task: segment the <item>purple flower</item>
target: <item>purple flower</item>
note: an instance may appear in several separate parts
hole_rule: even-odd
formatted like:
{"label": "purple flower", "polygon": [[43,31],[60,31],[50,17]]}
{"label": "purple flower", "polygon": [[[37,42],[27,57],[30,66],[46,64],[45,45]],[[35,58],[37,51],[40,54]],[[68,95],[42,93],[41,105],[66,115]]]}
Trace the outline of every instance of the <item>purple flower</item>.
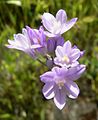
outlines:
{"label": "purple flower", "polygon": [[44,33],[44,30],[42,26],[38,29],[40,30],[34,29],[29,28],[31,27],[26,26],[26,27],[28,34],[29,38],[31,41],[33,49],[35,49],[37,53],[38,52],[40,54],[45,55],[47,52],[47,46],[46,37]]}
{"label": "purple flower", "polygon": [[77,80],[85,70],[86,69],[85,65],[78,65],[78,66],[67,69],[66,67],[58,68],[60,67],[54,67],[52,70],[52,71],[47,72],[40,76],[41,81],[45,83],[45,84],[42,90],[43,94],[46,99],[50,99],[54,98],[54,102],[59,109],[61,109],[65,106],[66,102],[66,96],[68,96],[68,97],[73,99],[77,98],[79,93],[79,89],[77,85],[74,81],[75,80]]}
{"label": "purple flower", "polygon": [[65,11],[61,9],[57,12],[56,17],[56,19],[52,14],[48,13],[44,13],[42,17],[42,21],[43,25],[48,31],[49,32],[45,31],[45,33],[48,37],[52,37],[59,36],[70,29],[76,22],[77,20],[77,18],[74,18],[69,21],[67,21],[67,16]]}
{"label": "purple flower", "polygon": [[55,49],[56,57],[54,58],[54,62],[56,65],[65,66],[69,68],[69,67],[73,67],[78,65],[80,63],[77,61],[81,56],[81,51],[76,47],[72,47],[71,42],[70,41],[66,41],[63,46],[64,47],[60,46],[57,46],[56,51]]}
{"label": "purple flower", "polygon": [[31,28],[27,26],[25,30],[25,28],[22,29],[22,34],[20,33],[14,35],[14,40],[12,41],[13,40],[8,40],[9,45],[5,45],[9,48],[12,48],[17,49],[23,51],[28,54],[34,58],[36,58],[38,54],[45,54],[47,50],[45,49],[47,48],[46,43],[46,37],[45,37],[43,29],[42,30],[41,26],[39,30],[35,29],[31,29]]}
{"label": "purple flower", "polygon": [[64,38],[60,36],[58,37],[54,37],[47,40],[47,49],[49,53],[54,53],[57,46],[63,46],[64,42]]}

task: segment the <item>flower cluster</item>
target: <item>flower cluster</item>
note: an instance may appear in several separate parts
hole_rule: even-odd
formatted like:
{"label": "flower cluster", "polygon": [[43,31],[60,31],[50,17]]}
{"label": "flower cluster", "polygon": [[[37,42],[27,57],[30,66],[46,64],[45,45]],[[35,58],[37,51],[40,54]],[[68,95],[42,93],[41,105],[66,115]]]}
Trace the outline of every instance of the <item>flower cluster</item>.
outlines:
{"label": "flower cluster", "polygon": [[49,13],[44,13],[42,16],[42,24],[44,25],[39,27],[41,28],[37,29],[33,29],[28,26],[27,27],[22,29],[22,33],[15,34],[14,36],[14,40],[8,40],[9,45],[8,43],[7,47],[10,48],[14,48],[23,51],[28,54],[33,58],[36,60],[39,60],[42,64],[43,62],[42,60],[41,62],[40,56],[42,56],[46,59],[46,63],[44,63],[49,69],[51,71],[46,72],[40,76],[41,81],[45,83],[45,84],[42,90],[43,94],[46,99],[51,99],[53,98],[55,105],[60,109],[62,109],[65,105],[67,96],[70,98],[74,99],[78,97],[79,93],[79,89],[76,83],[75,82],[79,77],[80,79],[81,74],[85,71],[86,67],[85,65],[79,63],[79,59],[83,56],[84,52],[85,51],[80,51],[77,46],[72,46],[71,42],[69,40],[65,42],[64,43],[64,39],[61,35],[65,32],[67,31],[76,23],[77,19],[78,18],[74,18],[69,21],[67,21],[67,16],[65,11],[61,9],[56,13],[56,17]]}

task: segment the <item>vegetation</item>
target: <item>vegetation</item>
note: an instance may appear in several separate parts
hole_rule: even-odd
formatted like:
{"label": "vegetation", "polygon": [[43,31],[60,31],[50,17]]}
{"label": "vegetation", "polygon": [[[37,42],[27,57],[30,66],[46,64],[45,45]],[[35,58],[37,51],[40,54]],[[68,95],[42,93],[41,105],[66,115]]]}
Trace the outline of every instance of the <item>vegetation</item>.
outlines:
{"label": "vegetation", "polygon": [[98,1],[96,0],[60,0],[46,0],[20,0],[22,1],[16,0],[0,0],[0,120],[34,120],[32,119],[41,120],[45,120],[46,118],[45,113],[46,111],[49,107],[49,101],[47,102],[42,95],[41,90],[43,85],[40,81],[39,79],[39,75],[43,73],[43,71],[44,71],[48,70],[44,67],[27,55],[19,51],[6,48],[5,45],[6,44],[8,39],[13,39],[13,34],[21,32],[22,28],[28,25],[33,28],[38,28],[41,22],[41,15],[45,12],[49,12],[55,15],[55,14],[58,10],[62,8],[62,9],[66,10],[68,16],[68,20],[74,17],[78,17],[78,21],[76,25],[70,30],[64,34],[65,41],[66,40],[70,40],[75,44],[82,50],[85,50],[85,54],[83,58],[82,58],[80,62],[87,65],[87,69],[85,73],[78,82],[81,92],[80,96],[87,97],[88,97],[90,101],[95,102],[97,105],[98,97]]}

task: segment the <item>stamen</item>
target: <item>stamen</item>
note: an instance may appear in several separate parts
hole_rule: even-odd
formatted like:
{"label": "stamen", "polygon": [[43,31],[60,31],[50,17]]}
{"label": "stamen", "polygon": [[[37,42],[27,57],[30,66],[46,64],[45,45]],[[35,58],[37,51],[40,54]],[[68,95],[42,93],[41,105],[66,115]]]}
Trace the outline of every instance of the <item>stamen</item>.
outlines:
{"label": "stamen", "polygon": [[62,59],[63,62],[69,63],[70,61],[70,59],[65,55]]}
{"label": "stamen", "polygon": [[60,90],[64,85],[64,82],[62,81],[58,82],[57,84]]}
{"label": "stamen", "polygon": [[40,44],[40,39],[37,39],[39,44]]}

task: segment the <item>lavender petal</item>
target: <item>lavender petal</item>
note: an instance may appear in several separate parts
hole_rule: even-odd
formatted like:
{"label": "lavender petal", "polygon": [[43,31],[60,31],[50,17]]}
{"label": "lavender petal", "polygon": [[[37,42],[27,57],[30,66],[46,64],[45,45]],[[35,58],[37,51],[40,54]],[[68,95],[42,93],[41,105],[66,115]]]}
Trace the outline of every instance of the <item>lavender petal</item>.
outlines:
{"label": "lavender petal", "polygon": [[46,99],[50,99],[54,97],[55,93],[54,95],[54,84],[52,83],[46,83],[43,88],[42,90],[43,94]]}
{"label": "lavender petal", "polygon": [[62,29],[60,34],[62,34],[67,31],[72,27],[74,27],[72,26],[76,23],[77,19],[78,18],[75,18],[71,19],[71,20],[64,24],[63,25]]}
{"label": "lavender petal", "polygon": [[65,11],[61,9],[57,12],[56,16],[56,20],[61,22],[61,24],[65,23],[67,20],[67,15]]}
{"label": "lavender petal", "polygon": [[47,72],[41,75],[40,77],[41,81],[45,83],[49,82],[53,82],[53,77],[54,79],[55,73],[50,71],[48,72]]}
{"label": "lavender petal", "polygon": [[60,110],[63,109],[64,105],[65,107],[66,101],[66,95],[64,89],[59,89],[57,88],[55,92],[54,101],[55,104]]}
{"label": "lavender petal", "polygon": [[55,53],[58,58],[62,58],[64,55],[63,47],[59,46],[58,45],[55,51]]}
{"label": "lavender petal", "polygon": [[42,21],[43,25],[47,30],[51,32],[53,28],[53,25],[56,20],[54,16],[52,14],[48,13],[44,13],[42,17]]}
{"label": "lavender petal", "polygon": [[65,42],[63,46],[63,50],[68,56],[70,54],[71,50],[71,42],[69,40]]}
{"label": "lavender petal", "polygon": [[67,89],[67,94],[69,98],[76,99],[78,97],[79,93],[79,89],[76,83],[72,81],[68,81],[65,85],[66,91]]}
{"label": "lavender petal", "polygon": [[70,57],[71,61],[73,61],[73,62],[79,59],[80,55],[80,50],[78,49],[72,49]]}
{"label": "lavender petal", "polygon": [[81,75],[85,72],[86,68],[86,66],[84,65],[78,65],[75,67],[73,67],[69,69],[66,77],[70,80],[73,80],[71,81],[76,80],[79,78],[80,78]]}

